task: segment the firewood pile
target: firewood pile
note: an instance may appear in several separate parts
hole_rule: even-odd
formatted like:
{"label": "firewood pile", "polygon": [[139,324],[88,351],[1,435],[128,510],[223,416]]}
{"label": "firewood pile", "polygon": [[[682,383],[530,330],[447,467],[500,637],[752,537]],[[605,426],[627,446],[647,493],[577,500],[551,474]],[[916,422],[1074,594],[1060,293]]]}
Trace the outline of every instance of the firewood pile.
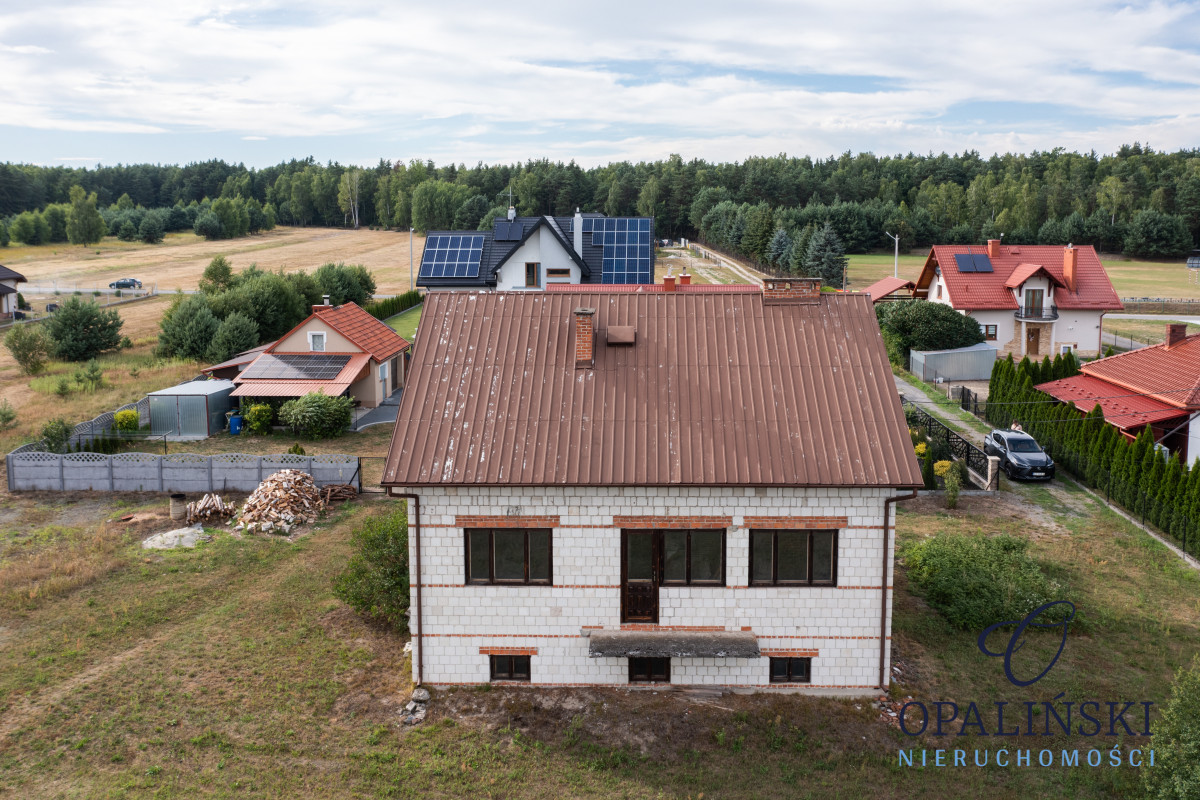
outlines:
{"label": "firewood pile", "polygon": [[356,487],[350,484],[329,484],[319,490],[323,505],[327,507],[334,502],[353,500],[357,498],[358,493]]}
{"label": "firewood pile", "polygon": [[324,505],[322,495],[309,474],[298,470],[284,469],[264,479],[248,498],[237,515],[235,528],[249,532],[265,532],[287,534],[297,525],[314,522]]}
{"label": "firewood pile", "polygon": [[227,503],[217,494],[206,494],[198,501],[188,503],[186,520],[188,524],[218,520],[233,516],[237,510],[235,504]]}

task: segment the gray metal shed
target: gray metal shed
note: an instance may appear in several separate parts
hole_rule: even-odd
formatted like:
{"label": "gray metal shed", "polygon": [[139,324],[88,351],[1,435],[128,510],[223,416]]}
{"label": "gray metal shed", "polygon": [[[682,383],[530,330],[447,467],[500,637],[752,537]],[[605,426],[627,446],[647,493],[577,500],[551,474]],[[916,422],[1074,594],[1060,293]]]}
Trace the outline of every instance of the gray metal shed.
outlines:
{"label": "gray metal shed", "polygon": [[910,351],[910,371],[923,381],[931,382],[941,378],[945,380],[986,380],[990,378],[993,365],[998,355],[998,349],[985,343],[981,343],[967,347],[947,350],[925,351]]}
{"label": "gray metal shed", "polygon": [[223,430],[226,424],[225,414],[237,404],[230,396],[236,384],[229,380],[199,380],[184,383],[148,394],[150,413],[151,433],[190,438],[203,438]]}

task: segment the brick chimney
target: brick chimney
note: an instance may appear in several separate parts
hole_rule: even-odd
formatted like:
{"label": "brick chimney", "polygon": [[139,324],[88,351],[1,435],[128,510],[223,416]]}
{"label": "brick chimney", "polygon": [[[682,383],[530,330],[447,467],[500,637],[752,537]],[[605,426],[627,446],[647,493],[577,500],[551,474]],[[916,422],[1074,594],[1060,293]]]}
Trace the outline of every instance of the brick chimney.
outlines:
{"label": "brick chimney", "polygon": [[312,306],[313,313],[317,311],[331,308],[329,295],[323,295],[322,300],[322,304]]}
{"label": "brick chimney", "polygon": [[1064,250],[1063,273],[1068,290],[1073,293],[1077,291],[1077,270],[1078,250],[1074,248],[1072,244],[1068,244]]}
{"label": "brick chimney", "polygon": [[990,259],[999,258],[1001,241],[1000,239],[989,239],[987,242],[987,254]]}
{"label": "brick chimney", "polygon": [[764,281],[763,293],[765,302],[780,302],[784,301],[811,304],[819,303],[821,292],[821,283],[819,278],[793,278],[789,279],[768,279]]}
{"label": "brick chimney", "polygon": [[692,276],[688,273],[684,272],[679,277],[679,285],[690,285]]}
{"label": "brick chimney", "polygon": [[577,369],[591,369],[595,364],[594,308],[581,308],[574,309],[575,329],[575,365]]}
{"label": "brick chimney", "polygon": [[1171,323],[1166,325],[1165,349],[1170,350],[1182,343],[1187,337],[1187,323]]}
{"label": "brick chimney", "polygon": [[664,291],[667,292],[674,292],[676,288],[676,278],[673,276],[665,276],[663,281]]}

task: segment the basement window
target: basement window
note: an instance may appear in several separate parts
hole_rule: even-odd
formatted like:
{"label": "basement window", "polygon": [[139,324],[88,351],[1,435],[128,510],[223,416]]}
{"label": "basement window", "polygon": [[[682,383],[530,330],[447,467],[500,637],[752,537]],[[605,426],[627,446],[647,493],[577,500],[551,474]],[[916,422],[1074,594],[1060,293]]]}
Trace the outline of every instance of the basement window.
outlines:
{"label": "basement window", "polygon": [[725,584],[725,530],[687,530],[679,531],[669,530],[663,532],[663,585],[712,585],[719,586]]}
{"label": "basement window", "polygon": [[491,655],[490,660],[490,681],[516,681],[529,682],[531,678],[531,657],[527,655]]}
{"label": "basement window", "polygon": [[628,659],[629,669],[629,683],[670,683],[670,658],[660,657],[632,657]]}
{"label": "basement window", "polygon": [[465,529],[466,584],[552,585],[551,533],[550,529]]}
{"label": "basement window", "polygon": [[772,657],[769,664],[770,678],[770,683],[811,683],[811,657]]}
{"label": "basement window", "polygon": [[837,530],[752,530],[750,545],[750,585],[836,585]]}

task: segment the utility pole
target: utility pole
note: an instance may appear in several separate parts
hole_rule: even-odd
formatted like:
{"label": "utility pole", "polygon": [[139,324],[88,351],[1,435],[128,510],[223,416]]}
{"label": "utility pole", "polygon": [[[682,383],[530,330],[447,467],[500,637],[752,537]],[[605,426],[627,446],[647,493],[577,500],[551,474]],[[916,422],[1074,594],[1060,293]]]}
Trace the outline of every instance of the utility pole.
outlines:
{"label": "utility pole", "polygon": [[415,289],[415,285],[413,279],[413,235],[416,229],[410,226],[410,235],[409,239],[410,251],[410,290]]}
{"label": "utility pole", "polygon": [[885,235],[893,239],[895,244],[894,261],[894,277],[898,278],[898,250],[899,236],[890,234],[891,233],[885,231]]}

